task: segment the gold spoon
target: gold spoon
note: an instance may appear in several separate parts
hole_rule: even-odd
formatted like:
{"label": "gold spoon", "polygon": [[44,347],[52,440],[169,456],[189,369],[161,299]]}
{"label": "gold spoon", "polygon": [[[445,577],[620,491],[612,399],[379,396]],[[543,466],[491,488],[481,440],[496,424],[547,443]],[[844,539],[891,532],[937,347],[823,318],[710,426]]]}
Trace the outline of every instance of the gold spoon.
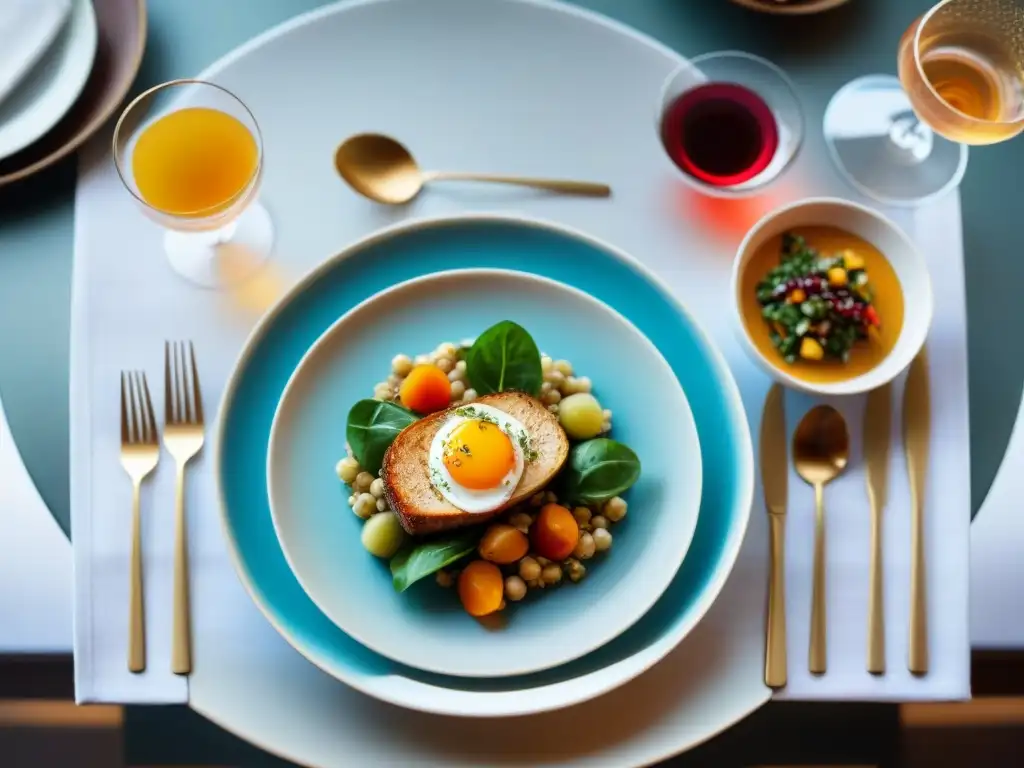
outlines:
{"label": "gold spoon", "polygon": [[563,180],[542,179],[484,174],[429,171],[421,170],[409,150],[394,138],[378,134],[359,134],[346,139],[335,151],[335,166],[340,176],[357,192],[374,201],[389,204],[402,204],[411,201],[422,189],[426,182],[442,180],[479,181],[524,186],[570,194],[603,197],[611,195],[610,186],[597,183]]}
{"label": "gold spoon", "polygon": [[794,465],[799,476],[814,488],[816,505],[811,629],[809,656],[809,671],[814,674],[823,674],[826,670],[825,536],[823,488],[846,468],[849,454],[849,436],[845,420],[838,411],[826,404],[810,409],[798,426],[793,439]]}

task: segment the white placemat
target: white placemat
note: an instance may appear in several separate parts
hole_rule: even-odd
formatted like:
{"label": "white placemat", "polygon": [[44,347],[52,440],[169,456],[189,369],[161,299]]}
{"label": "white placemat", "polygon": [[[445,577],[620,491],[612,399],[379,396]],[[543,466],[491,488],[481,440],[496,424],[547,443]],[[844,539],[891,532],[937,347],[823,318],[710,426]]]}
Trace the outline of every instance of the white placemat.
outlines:
{"label": "white placemat", "polygon": [[[405,217],[509,209],[580,228],[627,250],[655,269],[713,334],[737,376],[755,435],[768,380],[742,355],[725,307],[731,257],[741,235],[711,229],[717,210],[697,203],[676,178],[654,135],[652,116],[661,84],[679,60],[655,45],[632,58],[627,78],[616,61],[597,54],[618,31],[601,26],[588,43],[591,55],[568,56],[552,37],[527,57],[521,56],[520,36],[541,40],[536,25],[509,11],[498,36],[487,38],[495,26],[469,0],[445,0],[424,4],[394,2],[354,6],[373,34],[327,14],[302,28],[301,42],[281,36],[227,59],[216,79],[239,94],[260,118],[267,160],[263,198],[277,225],[276,265],[294,275],[376,227]],[[160,231],[136,210],[115,175],[100,138],[83,157],[78,191],[72,362],[73,489],[75,538],[77,695],[80,700],[183,701],[186,686],[168,673],[172,474],[169,463],[159,469],[145,496],[150,672],[133,678],[125,668],[129,486],[117,463],[117,371],[139,366],[158,378],[164,338],[195,338],[210,414],[252,321],[226,309],[221,295],[188,287],[170,271],[160,251]],[[866,503],[856,469],[830,492],[830,674],[816,680],[804,674],[811,532],[797,481],[792,483],[788,570],[790,633],[790,698],[902,700],[947,699],[969,696],[967,620],[968,458],[963,452],[967,425],[965,317],[958,199],[954,195],[900,222],[915,234],[933,266],[941,310],[931,342],[935,414],[928,537],[932,672],[919,680],[905,674],[908,506],[895,471],[886,527],[889,676],[876,679],[864,672],[867,586]],[[519,191],[452,187],[431,189],[407,210],[382,208],[358,199],[335,179],[329,159],[339,138],[364,129],[401,134],[428,167],[482,169],[605,180],[615,187],[614,199],[604,202],[532,195]],[[207,454],[190,472],[194,595],[235,594],[216,581],[235,578],[224,553]],[[719,607],[722,633],[739,633],[760,648],[767,553],[766,528],[759,490],[752,524],[733,581],[747,600]],[[813,135],[794,168],[768,195],[773,204],[812,194],[851,195],[832,171],[819,138]],[[229,610],[197,609],[195,631],[200,645],[213,636],[227,648],[254,642],[251,631],[228,625]],[[302,67],[311,62],[338,70],[328,85]],[[437,16],[441,7],[461,20],[446,36]],[[373,15],[401,4],[402,24]],[[841,407],[856,418],[857,400]],[[402,98],[379,100],[379,93],[402,93]],[[343,77],[361,62],[360,77]]]}
{"label": "white placemat", "polygon": [[66,653],[71,649],[72,631],[71,546],[39,495],[26,469],[12,437],[3,407],[0,401],[0,654]]}

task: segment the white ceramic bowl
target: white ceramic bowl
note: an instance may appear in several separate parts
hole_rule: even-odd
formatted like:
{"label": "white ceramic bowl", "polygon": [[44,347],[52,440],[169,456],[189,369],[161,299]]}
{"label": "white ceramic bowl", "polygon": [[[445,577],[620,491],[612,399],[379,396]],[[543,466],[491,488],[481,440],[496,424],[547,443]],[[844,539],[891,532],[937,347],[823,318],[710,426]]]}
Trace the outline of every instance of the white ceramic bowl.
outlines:
{"label": "white ceramic bowl", "polygon": [[[307,352],[291,377],[278,406],[271,432],[267,464],[268,493],[273,521],[289,566],[309,596],[343,631],[377,653],[417,669],[463,677],[503,677],[533,673],[569,662],[606,644],[637,622],[672,583],[693,538],[701,503],[702,463],[696,425],[685,395],[673,371],[654,345],[625,318],[603,303],[568,285],[527,273],[493,269],[447,271],[405,282],[370,298],[339,319]],[[519,322],[551,357],[568,359],[593,381],[594,393],[614,415],[611,436],[631,447],[641,459],[641,477],[627,493],[630,514],[613,528],[613,549],[586,562],[587,574],[581,582],[543,591],[505,609],[501,628],[475,621],[462,610],[455,589],[440,589],[432,576],[396,594],[386,563],[369,555],[360,544],[361,521],[349,510],[333,467],[345,453],[345,416],[354,402],[369,396],[397,353],[418,354],[451,339],[472,337],[504,318]]]}
{"label": "white ceramic bowl", "polygon": [[[770,376],[787,386],[821,395],[852,395],[872,390],[889,382],[907,368],[923,346],[929,330],[933,314],[933,297],[930,277],[925,259],[908,237],[894,222],[870,208],[837,198],[809,198],[777,209],[765,215],[748,233],[739,247],[733,268],[731,290],[733,313],[743,345],[748,353]],[[789,230],[795,231],[808,226],[832,226],[846,231],[872,244],[887,258],[899,280],[904,298],[904,320],[900,334],[892,350],[879,364],[863,374],[836,382],[809,382],[789,374],[782,359],[765,357],[751,339],[742,315],[742,279],[746,265],[765,241]]]}

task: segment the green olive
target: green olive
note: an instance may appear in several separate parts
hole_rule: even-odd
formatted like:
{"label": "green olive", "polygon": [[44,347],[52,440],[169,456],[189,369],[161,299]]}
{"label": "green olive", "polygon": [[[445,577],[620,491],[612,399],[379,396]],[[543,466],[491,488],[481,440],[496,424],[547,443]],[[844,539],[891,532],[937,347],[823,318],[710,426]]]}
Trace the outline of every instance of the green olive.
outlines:
{"label": "green olive", "polygon": [[592,438],[600,434],[604,420],[602,407],[593,395],[586,393],[575,393],[561,400],[558,415],[560,424],[570,438],[577,440],[584,440]]}
{"label": "green olive", "polygon": [[396,514],[390,510],[373,515],[365,522],[361,534],[361,540],[364,547],[370,554],[383,559],[389,559],[399,550],[406,540],[407,536]]}

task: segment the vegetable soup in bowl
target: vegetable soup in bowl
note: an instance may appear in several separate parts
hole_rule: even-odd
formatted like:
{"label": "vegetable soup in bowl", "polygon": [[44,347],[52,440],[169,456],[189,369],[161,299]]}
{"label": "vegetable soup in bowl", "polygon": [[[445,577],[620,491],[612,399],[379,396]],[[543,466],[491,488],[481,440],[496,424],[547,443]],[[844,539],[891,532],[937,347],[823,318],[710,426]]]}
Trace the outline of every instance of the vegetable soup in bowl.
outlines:
{"label": "vegetable soup in bowl", "polygon": [[895,223],[870,209],[841,199],[818,198],[801,201],[769,213],[756,224],[741,243],[733,270],[732,291],[740,335],[748,352],[771,376],[790,387],[825,395],[845,395],[868,391],[891,381],[910,364],[925,342],[934,309],[930,278],[924,258]]}

